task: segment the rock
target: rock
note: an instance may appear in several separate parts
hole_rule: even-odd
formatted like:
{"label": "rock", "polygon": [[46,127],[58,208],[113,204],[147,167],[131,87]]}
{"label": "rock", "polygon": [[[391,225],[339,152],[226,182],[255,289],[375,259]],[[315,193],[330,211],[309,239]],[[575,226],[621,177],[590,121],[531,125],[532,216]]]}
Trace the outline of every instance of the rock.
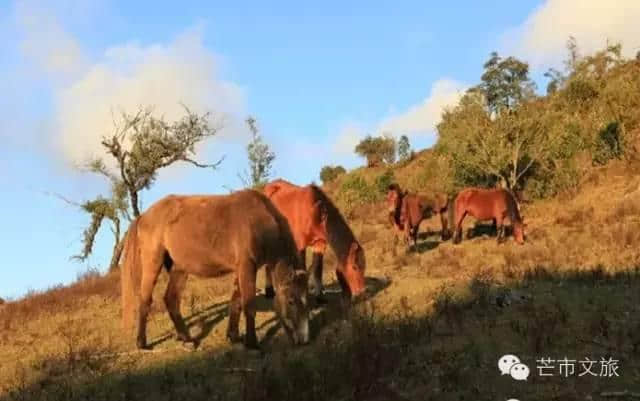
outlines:
{"label": "rock", "polygon": [[0,298],[0,305],[1,305],[5,304],[5,300],[2,298]]}

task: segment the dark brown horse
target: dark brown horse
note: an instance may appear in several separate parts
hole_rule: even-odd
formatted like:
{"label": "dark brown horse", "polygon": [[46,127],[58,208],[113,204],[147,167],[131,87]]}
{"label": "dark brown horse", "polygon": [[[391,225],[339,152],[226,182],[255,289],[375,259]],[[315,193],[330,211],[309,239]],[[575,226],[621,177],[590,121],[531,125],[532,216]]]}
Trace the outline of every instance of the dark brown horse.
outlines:
{"label": "dark brown horse", "polygon": [[164,298],[167,309],[176,329],[179,340],[195,346],[196,342],[189,334],[180,312],[180,295],[185,286],[188,274],[209,277],[216,277],[235,272],[234,289],[229,308],[228,338],[233,342],[239,341],[239,326],[240,311],[244,312],[246,323],[245,345],[250,348],[257,347],[254,301],[257,269],[263,265],[272,273],[278,294],[274,302],[275,310],[292,341],[297,344],[308,342],[307,274],[302,265],[287,221],[262,193],[251,190],[245,190],[228,195],[202,196],[168,196],[156,202],[132,223],[127,235],[121,274],[124,328],[132,328],[134,321],[134,309],[138,306],[138,323],[137,346],[142,349],[147,348],[146,323],[152,300],[153,289],[163,267],[169,274],[169,281]]}
{"label": "dark brown horse", "polygon": [[508,190],[500,188],[491,189],[477,188],[467,188],[460,192],[455,199],[455,228],[454,243],[460,243],[462,235],[462,222],[467,215],[471,215],[478,220],[494,220],[498,231],[497,240],[499,244],[505,240],[505,228],[504,223],[505,219],[509,219],[513,229],[513,235],[517,243],[523,244],[525,239],[525,235],[524,231],[525,225],[519,211],[518,205],[514,195]]}
{"label": "dark brown horse", "polygon": [[[323,256],[328,245],[332,248],[338,260],[336,267],[337,278],[345,295],[355,297],[361,294],[365,288],[364,276],[366,265],[364,250],[360,245],[349,226],[335,205],[321,189],[315,185],[298,186],[282,179],[278,179],[269,183],[264,187],[263,191],[281,213],[286,217],[291,228],[296,245],[305,265],[305,249],[310,246],[313,251],[313,258],[311,268],[312,290],[320,303],[326,302],[323,296],[322,274],[323,266]],[[273,296],[273,288],[267,274],[265,291],[268,296]]]}
{"label": "dark brown horse", "polygon": [[406,191],[402,191],[399,185],[394,183],[388,186],[387,201],[387,205],[390,223],[399,232],[403,232],[405,240],[409,245],[411,240],[416,246],[420,223],[425,219],[429,218],[434,214],[439,214],[441,221],[441,237],[443,241],[448,239],[451,235],[448,226],[447,212],[451,210],[451,200],[445,193],[435,193],[430,195],[424,194],[411,194]]}

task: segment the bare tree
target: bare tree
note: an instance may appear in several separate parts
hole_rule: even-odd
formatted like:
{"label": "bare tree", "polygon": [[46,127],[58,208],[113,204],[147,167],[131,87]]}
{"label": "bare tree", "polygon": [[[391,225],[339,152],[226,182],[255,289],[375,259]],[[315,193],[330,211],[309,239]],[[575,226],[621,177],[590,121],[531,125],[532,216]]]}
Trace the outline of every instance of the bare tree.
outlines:
{"label": "bare tree", "polygon": [[124,238],[120,238],[122,221],[130,222],[140,215],[140,192],[153,186],[159,170],[178,162],[185,162],[200,168],[217,168],[224,158],[210,164],[200,162],[195,160],[196,147],[200,142],[213,136],[219,131],[222,125],[210,123],[210,113],[199,115],[184,106],[185,116],[173,123],[167,123],[164,118],[154,116],[152,108],[140,107],[135,114],[122,112],[118,121],[114,120],[114,131],[112,135],[103,137],[101,144],[114,162],[112,168],[100,157],[94,159],[85,166],[87,171],[101,175],[111,183],[111,192],[108,198],[101,196],[83,203],[73,203],[91,215],[91,221],[83,235],[83,250],[73,258],[84,261],[92,252],[96,235],[105,219],[110,221],[115,243],[109,270],[116,270],[123,248]]}

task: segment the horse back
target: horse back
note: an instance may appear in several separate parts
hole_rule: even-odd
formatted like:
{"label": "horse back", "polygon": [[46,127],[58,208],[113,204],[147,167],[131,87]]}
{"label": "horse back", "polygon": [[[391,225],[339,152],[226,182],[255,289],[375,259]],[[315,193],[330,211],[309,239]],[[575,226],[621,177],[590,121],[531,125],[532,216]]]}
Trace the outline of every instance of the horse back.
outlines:
{"label": "horse back", "polygon": [[264,192],[287,220],[290,227],[298,249],[302,249],[314,242],[320,240],[326,241],[326,234],[315,217],[315,209],[317,200],[312,188],[308,186],[302,187],[291,184],[283,180],[277,180],[265,186]]}
{"label": "horse back", "polygon": [[138,229],[143,232],[147,245],[158,250],[163,250],[173,259],[174,264],[192,273],[203,275],[216,275],[230,272],[242,261],[251,260],[257,264],[272,263],[283,257],[289,257],[296,254],[292,238],[286,222],[264,195],[252,190],[244,190],[229,195],[181,196],[171,195],[160,200],[141,216]]}

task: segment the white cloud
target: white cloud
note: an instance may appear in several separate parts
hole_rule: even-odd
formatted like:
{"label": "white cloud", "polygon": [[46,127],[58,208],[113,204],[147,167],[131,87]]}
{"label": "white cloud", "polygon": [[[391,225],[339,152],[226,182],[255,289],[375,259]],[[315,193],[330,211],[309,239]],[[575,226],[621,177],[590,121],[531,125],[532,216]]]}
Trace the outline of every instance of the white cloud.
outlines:
{"label": "white cloud", "polygon": [[362,126],[353,122],[351,122],[344,125],[339,132],[333,146],[333,152],[338,155],[352,155],[357,144],[365,135],[365,131]]}
{"label": "white cloud", "polygon": [[429,96],[420,103],[411,107],[405,112],[384,119],[378,126],[377,131],[382,132],[388,131],[397,136],[402,134],[413,135],[433,135],[436,126],[440,121],[442,112],[445,107],[455,105],[463,94],[467,87],[467,85],[451,79],[446,78],[435,81],[433,84]]}
{"label": "white cloud", "polygon": [[118,46],[107,49],[102,60],[90,67],[86,73],[68,87],[58,92],[56,99],[57,109],[57,123],[59,130],[58,145],[67,159],[73,161],[81,161],[89,156],[103,151],[99,139],[113,128],[112,112],[116,114],[121,110],[133,112],[141,105],[152,105],[155,111],[170,121],[181,117],[185,111],[179,103],[183,103],[196,112],[212,111],[215,116],[225,116],[225,126],[220,135],[228,137],[241,128],[237,118],[244,109],[244,95],[242,90],[232,83],[221,80],[217,77],[216,70],[218,63],[216,57],[203,46],[201,35],[198,31],[190,31],[180,36],[170,43],[145,46],[134,43]]}
{"label": "white cloud", "polygon": [[529,15],[525,23],[504,35],[505,46],[508,51],[530,62],[533,67],[544,67],[555,64],[566,57],[566,43],[570,35],[575,37],[579,47],[583,53],[589,53],[603,48],[606,44],[606,40],[622,42],[624,56],[634,55],[640,48],[640,0],[630,0],[605,1],[599,0],[546,0],[542,5]]}
{"label": "white cloud", "polygon": [[80,45],[69,33],[65,31],[51,10],[41,4],[31,1],[16,2],[15,13],[15,20],[22,34],[19,46],[26,56],[39,68],[56,80],[67,79],[81,72],[86,66],[86,61]]}
{"label": "white cloud", "polygon": [[[247,133],[241,118],[245,112],[245,92],[234,83],[221,79],[219,74],[220,58],[204,46],[201,29],[191,29],[167,42],[144,45],[132,42],[111,46],[94,58],[83,51],[80,41],[66,30],[56,15],[59,10],[45,7],[47,3],[27,2],[16,2],[15,20],[19,29],[22,52],[32,63],[37,72],[46,76],[53,89],[54,113],[50,143],[67,162],[81,163],[94,156],[105,154],[100,143],[102,136],[113,132],[113,115],[118,116],[121,111],[133,113],[141,106],[152,106],[157,114],[171,121],[184,115],[182,103],[198,114],[210,110],[214,119],[224,119],[224,127],[217,137],[224,140]],[[68,9],[76,9],[75,0],[63,0],[62,6]],[[88,15],[93,11],[86,9],[81,15]]]}

